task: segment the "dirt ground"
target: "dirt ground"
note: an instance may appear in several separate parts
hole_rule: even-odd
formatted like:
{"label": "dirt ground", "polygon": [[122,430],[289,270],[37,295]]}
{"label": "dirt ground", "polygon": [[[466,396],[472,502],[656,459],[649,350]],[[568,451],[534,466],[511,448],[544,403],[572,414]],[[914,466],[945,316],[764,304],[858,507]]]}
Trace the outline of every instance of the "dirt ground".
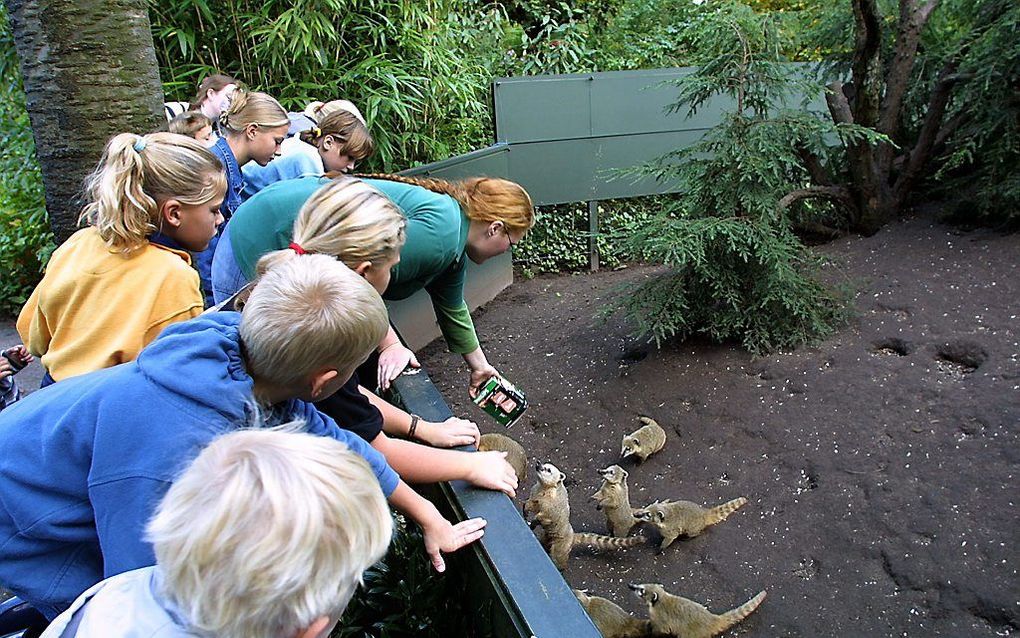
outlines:
{"label": "dirt ground", "polygon": [[[697,342],[669,345],[660,350],[632,337],[622,318],[601,324],[591,319],[606,298],[653,273],[647,268],[520,281],[474,317],[489,360],[528,394],[532,408],[511,431],[535,460],[553,462],[567,474],[575,530],[605,532],[605,521],[589,499],[601,482],[595,471],[619,461],[620,437],[638,427],[637,415],[651,415],[668,430],[666,449],[640,466],[625,461],[633,506],[671,497],[713,505],[744,495],[750,502],[724,522],[692,540],[680,540],[660,554],[655,542],[613,555],[575,554],[565,574],[571,585],[608,597],[633,612],[645,612],[626,583],[658,582],[719,612],[740,604],[764,588],[769,596],[757,613],[726,635],[757,636],[1020,636],[1018,489],[1020,414],[1020,235],[1002,236],[986,231],[965,232],[919,219],[893,224],[872,238],[846,238],[823,249],[840,268],[831,272],[855,285],[857,316],[850,326],[818,345],[756,359],[736,347]],[[423,362],[457,414],[471,414],[487,432],[499,428],[466,400],[466,368],[436,342],[424,351]]]}

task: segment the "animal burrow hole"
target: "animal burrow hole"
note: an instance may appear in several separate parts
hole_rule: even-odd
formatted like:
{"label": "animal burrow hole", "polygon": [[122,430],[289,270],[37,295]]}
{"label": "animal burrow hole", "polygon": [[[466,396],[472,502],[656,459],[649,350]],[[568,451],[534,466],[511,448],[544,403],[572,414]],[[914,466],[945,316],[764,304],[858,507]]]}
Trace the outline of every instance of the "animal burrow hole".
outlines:
{"label": "animal burrow hole", "polygon": [[907,356],[914,351],[914,345],[910,342],[900,338],[893,337],[880,340],[873,343],[873,352],[878,355],[897,356]]}
{"label": "animal burrow hole", "polygon": [[939,372],[945,375],[958,378],[976,371],[988,358],[987,352],[976,344],[969,342],[949,342],[939,346],[936,351],[936,367]]}

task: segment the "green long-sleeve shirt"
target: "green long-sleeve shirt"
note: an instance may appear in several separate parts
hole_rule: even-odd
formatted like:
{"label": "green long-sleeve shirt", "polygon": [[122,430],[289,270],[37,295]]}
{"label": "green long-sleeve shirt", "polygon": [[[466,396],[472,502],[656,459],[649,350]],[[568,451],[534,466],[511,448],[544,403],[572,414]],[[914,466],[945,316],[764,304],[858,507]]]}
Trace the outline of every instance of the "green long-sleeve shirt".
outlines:
{"label": "green long-sleeve shirt", "polygon": [[[385,180],[363,180],[379,190],[397,205],[407,219],[406,243],[401,251],[399,264],[393,269],[391,281],[383,296],[387,301],[404,299],[424,288],[429,295],[441,330],[450,350],[463,355],[478,348],[478,340],[463,293],[467,265],[465,251],[469,222],[456,201],[451,197],[418,186]],[[230,243],[240,269],[249,279],[253,278],[257,261],[263,254],[284,248],[291,242],[294,221],[305,202],[330,180],[322,177],[306,177],[276,183],[262,190],[239,207],[230,221]]]}

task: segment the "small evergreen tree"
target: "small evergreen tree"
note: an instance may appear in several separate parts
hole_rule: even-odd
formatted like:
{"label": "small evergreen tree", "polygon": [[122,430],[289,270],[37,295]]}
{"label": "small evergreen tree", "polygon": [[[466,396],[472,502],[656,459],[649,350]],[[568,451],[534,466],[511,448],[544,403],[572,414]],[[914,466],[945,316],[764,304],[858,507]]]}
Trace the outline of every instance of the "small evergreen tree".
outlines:
{"label": "small evergreen tree", "polygon": [[[693,113],[712,102],[716,109],[724,97],[733,103],[719,124],[694,145],[676,151],[634,171],[673,183],[682,196],[650,220],[626,229],[614,241],[623,251],[666,266],[666,271],[620,296],[606,312],[625,311],[636,323],[639,332],[657,340],[702,333],[716,340],[736,339],[752,352],[758,353],[815,339],[829,333],[846,318],[845,298],[824,284],[817,275],[822,261],[801,243],[794,231],[794,223],[811,223],[810,214],[791,212],[804,197],[817,198],[822,187],[810,183],[811,167],[804,165],[803,156],[826,156],[832,144],[872,142],[876,135],[853,125],[835,125],[822,115],[786,106],[790,96],[800,94],[809,100],[819,92],[803,72],[782,62],[778,30],[772,19],[739,3],[718,4],[690,22],[698,70],[678,81],[680,98],[672,110]],[[829,195],[838,201],[844,193],[834,188]]]}

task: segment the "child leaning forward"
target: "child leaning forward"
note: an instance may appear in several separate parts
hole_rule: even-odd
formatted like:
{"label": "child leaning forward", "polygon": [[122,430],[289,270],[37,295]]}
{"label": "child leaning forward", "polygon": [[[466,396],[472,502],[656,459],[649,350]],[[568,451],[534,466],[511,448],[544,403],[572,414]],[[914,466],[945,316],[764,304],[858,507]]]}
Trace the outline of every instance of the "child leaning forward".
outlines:
{"label": "child leaning forward", "polygon": [[62,382],[33,394],[0,415],[0,494],[0,582],[51,619],[100,579],[155,563],[152,547],[144,538],[144,524],[179,472],[216,436],[242,427],[259,411],[268,425],[300,419],[306,432],[337,439],[368,460],[389,502],[423,527],[426,548],[437,568],[443,569],[442,552],[455,550],[483,536],[484,519],[473,519],[454,525],[398,478],[380,453],[315,409],[309,402],[326,397],[340,388],[388,330],[388,317],[380,296],[365,280],[334,259],[320,254],[285,260],[259,280],[242,313],[215,312],[169,327],[133,362]]}
{"label": "child leaning forward", "polygon": [[171,133],[156,133],[143,136],[124,133],[110,139],[99,166],[87,181],[88,202],[79,219],[89,225],[74,234],[54,252],[45,274],[18,316],[17,329],[29,351],[40,359],[47,372],[42,385],[130,361],[168,325],[197,316],[204,309],[199,282],[188,251],[200,251],[207,247],[222,219],[218,210],[227,186],[219,161],[197,141]]}

